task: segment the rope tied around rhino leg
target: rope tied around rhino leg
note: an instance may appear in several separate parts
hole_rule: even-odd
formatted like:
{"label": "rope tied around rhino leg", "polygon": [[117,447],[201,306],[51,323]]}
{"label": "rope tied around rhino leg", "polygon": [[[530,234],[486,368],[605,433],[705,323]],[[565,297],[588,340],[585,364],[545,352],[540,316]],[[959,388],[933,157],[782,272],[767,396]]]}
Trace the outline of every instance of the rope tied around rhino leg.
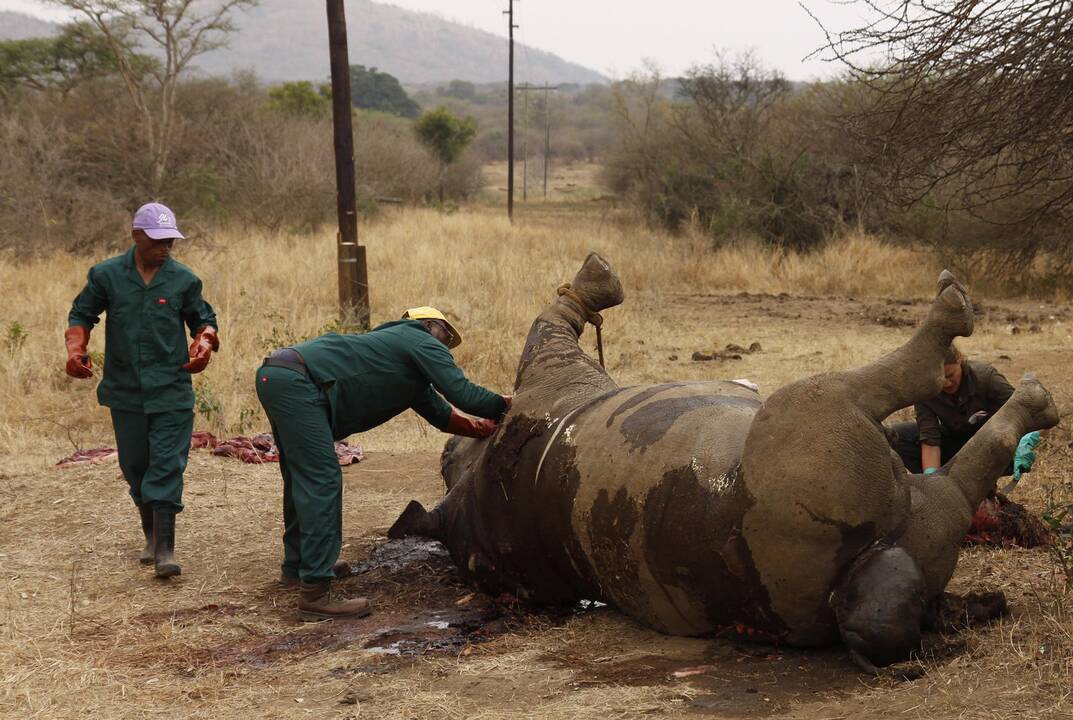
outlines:
{"label": "rope tied around rhino leg", "polygon": [[604,349],[602,339],[602,329],[603,317],[597,312],[593,311],[585,301],[572,287],[570,283],[565,283],[558,287],[557,292],[558,296],[567,296],[576,302],[581,308],[585,316],[586,321],[594,326],[596,333],[597,347],[599,360],[601,367],[605,367]]}

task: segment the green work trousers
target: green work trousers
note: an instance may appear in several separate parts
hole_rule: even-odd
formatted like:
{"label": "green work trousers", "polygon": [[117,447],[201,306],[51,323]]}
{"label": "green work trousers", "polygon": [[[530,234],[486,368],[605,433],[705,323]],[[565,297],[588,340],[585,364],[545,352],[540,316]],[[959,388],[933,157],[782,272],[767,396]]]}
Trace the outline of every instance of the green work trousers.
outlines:
{"label": "green work trousers", "polygon": [[258,370],[256,384],[259,399],[269,420],[278,450],[283,484],[284,546],[283,575],[313,582],[334,578],[333,565],[338,561],[342,537],[342,474],[335,451],[330,422],[330,409],[326,392],[303,374],[287,368],[263,367]]}
{"label": "green work trousers", "polygon": [[193,411],[189,409],[154,413],[129,412],[112,409],[111,414],[118,450],[120,468],[129,486],[130,495],[137,506],[147,506],[156,511],[177,513],[182,511],[183,476],[187,465],[193,425]]}

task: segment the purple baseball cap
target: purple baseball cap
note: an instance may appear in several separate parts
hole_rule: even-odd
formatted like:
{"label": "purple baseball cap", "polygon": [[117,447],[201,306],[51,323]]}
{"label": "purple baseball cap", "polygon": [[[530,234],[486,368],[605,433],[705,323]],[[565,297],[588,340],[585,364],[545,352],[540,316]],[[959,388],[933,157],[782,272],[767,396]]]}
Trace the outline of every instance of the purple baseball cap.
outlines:
{"label": "purple baseball cap", "polygon": [[184,235],[178,230],[177,223],[174,213],[165,205],[158,203],[147,203],[139,208],[134,215],[132,225],[132,230],[142,230],[153,240],[179,239],[185,239]]}

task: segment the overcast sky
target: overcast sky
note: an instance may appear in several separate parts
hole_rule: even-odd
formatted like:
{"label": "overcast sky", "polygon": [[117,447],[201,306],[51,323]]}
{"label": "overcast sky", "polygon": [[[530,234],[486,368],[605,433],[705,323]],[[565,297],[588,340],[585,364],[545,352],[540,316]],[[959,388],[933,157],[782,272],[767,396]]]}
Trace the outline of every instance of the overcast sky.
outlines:
{"label": "overcast sky", "polygon": [[[796,0],[515,0],[516,40],[618,78],[640,67],[645,59],[653,61],[666,74],[679,74],[694,63],[710,61],[715,47],[735,51],[752,49],[767,66],[776,68],[792,79],[803,80],[833,75],[840,68],[819,59],[803,60],[824,41],[823,32]],[[505,36],[507,0],[393,0],[390,4],[425,12]],[[859,25],[865,13],[860,4],[846,0],[801,0],[832,31]],[[17,10],[55,19],[63,16],[39,0],[0,0],[0,9]],[[297,2],[320,5],[316,0],[261,0],[266,3]],[[524,54],[518,54],[517,63],[525,63]]]}

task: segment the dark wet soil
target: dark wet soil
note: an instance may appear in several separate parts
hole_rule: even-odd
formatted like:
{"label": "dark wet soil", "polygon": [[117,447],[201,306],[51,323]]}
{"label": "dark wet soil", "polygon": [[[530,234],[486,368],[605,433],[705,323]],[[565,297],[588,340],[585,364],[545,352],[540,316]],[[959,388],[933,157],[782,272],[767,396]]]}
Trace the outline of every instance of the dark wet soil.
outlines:
{"label": "dark wet soil", "polygon": [[[511,595],[495,597],[472,591],[461,579],[442,544],[414,537],[376,545],[350,564],[351,575],[336,584],[345,595],[368,594],[374,605],[374,614],[360,619],[309,624],[294,622],[283,633],[259,634],[247,627],[250,637],[235,639],[181,659],[183,663],[262,668],[283,662],[290,664],[312,655],[357,646],[369,652],[373,658],[355,665],[339,667],[332,671],[350,675],[389,673],[411,663],[415,657],[431,655],[465,656],[477,646],[511,632],[524,632],[561,625],[576,614],[615,612],[601,603],[582,603],[571,609],[526,607]],[[624,655],[563,654],[545,656],[547,663],[572,671],[575,689],[590,685],[652,686],[687,682],[704,693],[684,698],[685,706],[693,712],[752,715],[766,715],[822,695],[850,693],[859,687],[860,677],[844,649],[805,651],[753,643],[743,636],[705,643],[703,656],[685,661],[680,657],[643,653],[634,648]],[[993,619],[1006,611],[1005,599],[999,592],[963,596],[945,594],[932,616],[932,630],[949,633]],[[137,615],[133,621],[150,627],[159,624],[202,625],[230,621],[264,610],[236,602]],[[934,659],[950,656],[963,650],[959,642],[934,633],[926,637],[922,656]],[[919,678],[917,663],[911,662],[884,670],[883,675],[899,682]]]}
{"label": "dark wet soil", "polygon": [[741,645],[731,642],[714,642],[707,645],[707,651],[696,660],[685,662],[678,658],[651,654],[621,658],[612,657],[548,656],[544,659],[574,673],[574,688],[590,685],[660,686],[690,686],[690,693],[683,697],[685,707],[690,713],[740,717],[768,716],[787,709],[790,705],[822,697],[847,694],[859,687],[859,678],[843,651],[813,651],[808,653],[756,645]]}
{"label": "dark wet soil", "polygon": [[367,559],[349,563],[346,578],[376,571],[383,573],[397,573],[417,564],[423,564],[433,568],[448,568],[451,563],[448,551],[440,542],[416,537],[410,537],[388,542],[373,548]]}
{"label": "dark wet soil", "polygon": [[[535,623],[563,623],[570,612],[525,610],[513,595],[494,597],[473,591],[464,584],[441,543],[418,538],[404,538],[373,547],[366,558],[351,562],[349,575],[334,584],[342,596],[368,595],[375,611],[365,618],[308,624],[294,623],[294,629],[280,634],[252,637],[208,650],[212,664],[235,664],[263,667],[285,660],[292,661],[310,654],[357,646],[383,658],[377,665],[390,665],[390,661],[433,653],[457,655],[512,630]],[[190,611],[204,617],[203,609]]]}

